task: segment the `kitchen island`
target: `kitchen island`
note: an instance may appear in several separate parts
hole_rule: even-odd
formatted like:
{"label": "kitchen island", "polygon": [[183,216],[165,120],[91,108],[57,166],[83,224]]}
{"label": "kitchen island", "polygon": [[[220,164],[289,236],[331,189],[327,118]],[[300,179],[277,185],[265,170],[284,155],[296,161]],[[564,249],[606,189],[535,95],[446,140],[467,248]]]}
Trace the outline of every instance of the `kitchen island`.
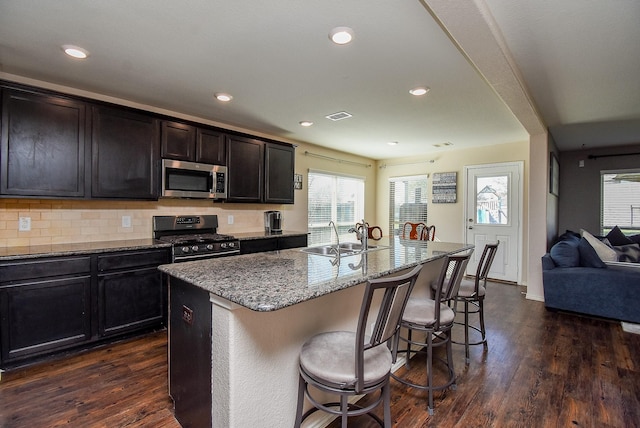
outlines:
{"label": "kitchen island", "polygon": [[244,427],[287,427],[293,425],[298,381],[297,361],[301,345],[311,336],[322,331],[355,329],[364,290],[363,283],[370,279],[397,274],[429,260],[470,249],[472,245],[427,241],[406,241],[397,239],[374,242],[377,247],[365,253],[347,254],[339,258],[307,253],[302,248],[159,266],[168,275],[170,284],[169,361],[170,392],[176,404],[176,418],[185,426]]}

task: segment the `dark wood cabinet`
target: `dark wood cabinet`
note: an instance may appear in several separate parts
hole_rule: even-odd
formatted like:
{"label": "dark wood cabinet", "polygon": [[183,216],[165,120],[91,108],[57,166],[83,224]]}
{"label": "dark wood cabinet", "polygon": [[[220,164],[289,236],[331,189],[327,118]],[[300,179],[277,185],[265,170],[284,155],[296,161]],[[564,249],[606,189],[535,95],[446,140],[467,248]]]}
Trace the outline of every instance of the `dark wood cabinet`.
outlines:
{"label": "dark wood cabinet", "polygon": [[256,139],[241,137],[230,137],[228,145],[228,202],[247,202],[284,204],[294,202],[293,185],[295,150],[293,146],[289,145],[272,143]]}
{"label": "dark wood cabinet", "polygon": [[96,198],[145,199],[157,199],[159,191],[158,181],[160,164],[159,135],[159,121],[152,116],[126,110],[93,105],[91,121],[92,152],[91,197]]}
{"label": "dark wood cabinet", "polygon": [[81,256],[63,256],[0,262],[0,368],[4,369],[26,364],[57,354],[85,348],[125,335],[130,335],[166,326],[167,312],[167,289],[162,274],[156,266],[170,262],[169,248],[98,253]]}
{"label": "dark wood cabinet", "polygon": [[228,188],[227,201],[232,202],[250,202],[259,203],[263,201],[264,189],[264,142],[260,140],[244,137],[230,136],[227,149],[228,151]]}
{"label": "dark wood cabinet", "polygon": [[99,316],[98,326],[100,336],[107,336],[125,333],[148,327],[156,327],[164,325],[166,317],[166,291],[162,278],[162,273],[156,269],[158,265],[169,262],[167,250],[157,250],[155,251],[132,251],[98,256],[98,282],[99,304],[98,312]]}
{"label": "dark wood cabinet", "polygon": [[92,328],[90,257],[69,257],[67,258],[52,258],[34,261],[23,261],[0,265],[0,358],[2,366],[86,343],[91,340]]}
{"label": "dark wood cabinet", "polygon": [[294,146],[269,143],[265,145],[265,187],[264,202],[269,203],[290,204],[294,202],[294,173],[295,151]]}
{"label": "dark wood cabinet", "polygon": [[169,121],[162,121],[161,142],[161,156],[164,158],[219,165],[226,165],[226,137],[224,133],[213,129],[193,126],[185,123]]}
{"label": "dark wood cabinet", "polygon": [[3,90],[2,103],[2,128],[0,159],[0,193],[7,195],[26,196],[81,198],[85,196],[85,131],[86,107],[83,102],[60,97],[7,88]]}
{"label": "dark wood cabinet", "polygon": [[248,254],[262,252],[281,250],[292,248],[306,247],[308,242],[308,235],[277,236],[271,236],[252,239],[245,239],[240,242],[241,254]]}

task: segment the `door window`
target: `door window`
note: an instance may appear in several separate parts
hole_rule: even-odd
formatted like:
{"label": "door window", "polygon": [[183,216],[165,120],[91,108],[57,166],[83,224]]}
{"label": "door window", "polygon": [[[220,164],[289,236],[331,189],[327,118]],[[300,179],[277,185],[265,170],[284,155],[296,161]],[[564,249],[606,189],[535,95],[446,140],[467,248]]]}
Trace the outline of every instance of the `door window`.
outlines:
{"label": "door window", "polygon": [[508,175],[498,175],[492,176],[476,177],[476,181],[475,185],[476,191],[476,197],[475,224],[508,224],[509,220],[508,216],[509,212],[508,208],[509,184],[509,179]]}

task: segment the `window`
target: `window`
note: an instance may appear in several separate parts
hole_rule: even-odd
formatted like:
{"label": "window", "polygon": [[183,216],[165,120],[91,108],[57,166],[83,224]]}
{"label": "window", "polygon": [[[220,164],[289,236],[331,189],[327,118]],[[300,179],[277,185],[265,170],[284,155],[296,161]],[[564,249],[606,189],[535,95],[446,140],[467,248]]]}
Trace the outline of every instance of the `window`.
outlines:
{"label": "window", "polygon": [[364,178],[353,177],[318,171],[309,171],[308,178],[308,219],[309,245],[335,243],[335,235],[329,222],[333,221],[336,225],[341,241],[354,240],[356,235],[347,231],[364,218]]}
{"label": "window", "polygon": [[606,235],[616,224],[626,234],[636,234],[640,228],[640,169],[632,170],[606,171],[601,171],[601,234]]}
{"label": "window", "polygon": [[401,234],[403,224],[408,221],[413,222],[423,222],[427,224],[427,175],[413,176],[389,178],[389,225],[390,235],[393,236]]}

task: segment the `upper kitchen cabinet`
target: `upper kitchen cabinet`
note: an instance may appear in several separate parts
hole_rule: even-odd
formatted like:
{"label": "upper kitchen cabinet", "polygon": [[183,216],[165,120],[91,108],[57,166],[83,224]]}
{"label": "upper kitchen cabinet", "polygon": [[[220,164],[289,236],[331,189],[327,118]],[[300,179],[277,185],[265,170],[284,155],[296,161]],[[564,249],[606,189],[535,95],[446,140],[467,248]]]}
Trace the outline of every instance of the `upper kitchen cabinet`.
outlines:
{"label": "upper kitchen cabinet", "polygon": [[228,142],[228,194],[227,201],[236,202],[275,203],[282,204],[294,202],[293,189],[294,164],[295,158],[294,147],[290,145],[273,143],[250,138],[231,136]]}
{"label": "upper kitchen cabinet", "polygon": [[92,161],[91,198],[157,199],[159,188],[158,182],[160,158],[159,141],[159,121],[154,117],[127,110],[97,106],[93,106],[91,115]]}
{"label": "upper kitchen cabinet", "polygon": [[84,102],[47,94],[38,94],[34,92],[5,88],[2,93],[2,125],[0,159],[0,193],[6,195],[48,197],[85,197],[85,126],[86,108]]}
{"label": "upper kitchen cabinet", "polygon": [[294,173],[295,151],[294,146],[269,143],[265,145],[265,189],[264,202],[271,203],[289,204],[294,202]]}
{"label": "upper kitchen cabinet", "polygon": [[166,158],[180,160],[203,163],[218,165],[226,165],[226,141],[225,134],[213,129],[201,127],[196,127],[185,123],[169,121],[162,121],[161,144],[162,158]]}
{"label": "upper kitchen cabinet", "polygon": [[250,138],[234,136],[230,136],[228,146],[228,178],[227,201],[232,202],[250,202],[259,203],[263,201],[264,189],[264,142],[260,140]]}

